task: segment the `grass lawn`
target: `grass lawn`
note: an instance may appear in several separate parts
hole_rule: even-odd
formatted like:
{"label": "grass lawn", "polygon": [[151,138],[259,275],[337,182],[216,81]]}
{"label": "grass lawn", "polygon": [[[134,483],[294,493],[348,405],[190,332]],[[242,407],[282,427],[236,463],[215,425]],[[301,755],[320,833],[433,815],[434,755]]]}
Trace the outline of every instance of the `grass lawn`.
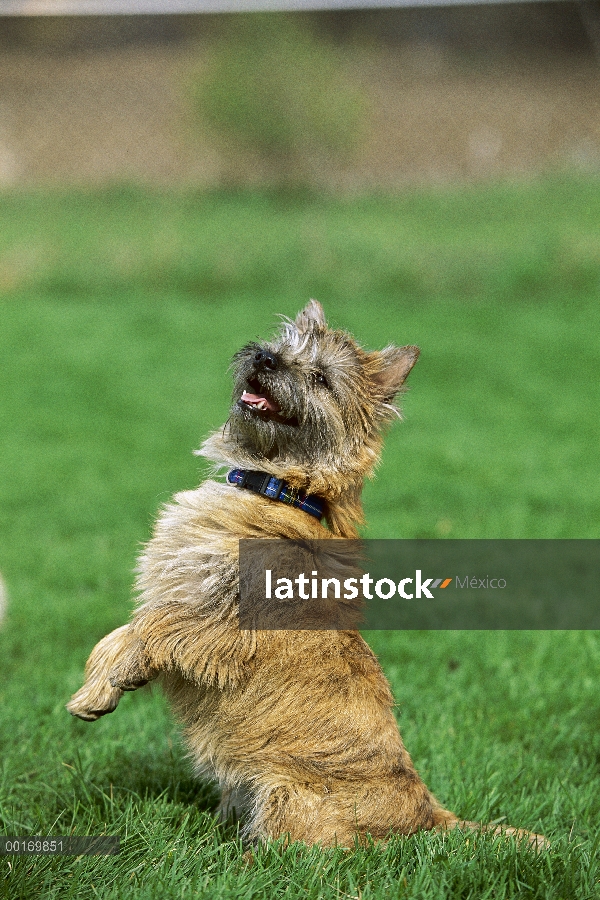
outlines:
{"label": "grass lawn", "polygon": [[224,422],[229,400],[228,358],[243,342],[271,332],[277,312],[292,315],[313,295],[321,300],[333,324],[345,327],[371,348],[394,342],[419,344],[423,350],[404,403],[405,421],[391,431],[378,477],[364,490],[369,537],[599,538],[598,411],[600,372],[600,181],[567,180],[341,200],[303,195],[153,193],[126,189],[96,192],[0,195],[0,430],[2,441],[0,492],[0,564],[11,598],[0,636],[0,834],[8,835],[119,834],[123,847],[118,857],[25,857],[0,860],[0,896],[10,898],[416,898],[600,898],[598,854],[600,811],[600,640],[597,632],[386,632],[368,634],[395,692],[403,737],[423,778],[444,804],[468,819],[509,823],[543,832],[552,840],[552,852],[536,855],[487,835],[419,835],[353,853],[269,845],[247,866],[234,828],[214,825],[212,788],[192,779],[178,733],[159,691],[126,695],[116,713],[90,725],[69,717],[63,705],[80,685],[84,663],[95,641],[128,619],[134,558],[160,504],[202,478],[202,464],[191,453],[206,433]]}

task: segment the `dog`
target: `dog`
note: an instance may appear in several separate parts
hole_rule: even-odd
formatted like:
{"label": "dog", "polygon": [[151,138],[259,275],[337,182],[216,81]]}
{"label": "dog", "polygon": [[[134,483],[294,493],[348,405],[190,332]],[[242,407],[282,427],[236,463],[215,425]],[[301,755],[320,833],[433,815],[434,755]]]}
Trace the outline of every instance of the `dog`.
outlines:
{"label": "dog", "polygon": [[[422,829],[480,828],[444,809],[421,780],[404,746],[393,713],[393,696],[376,658],[357,630],[244,630],[239,627],[239,539],[268,538],[307,542],[357,538],[363,519],[360,491],[379,461],[384,430],[400,412],[395,403],[420,352],[413,345],[367,352],[348,333],[328,327],[321,305],[312,300],[293,321],[284,319],[274,341],[247,344],[233,357],[233,402],[226,426],[208,438],[199,452],[219,467],[230,469],[226,483],[208,479],[198,489],[177,494],[159,515],[151,538],[139,560],[137,583],[139,602],[131,621],[99,641],[87,663],[84,684],[66,707],[72,714],[90,722],[114,710],[123,694],[159,677],[182,725],[196,773],[218,783],[222,796],[219,812],[223,819],[235,811],[243,823],[243,836],[249,844],[272,839],[350,848],[368,840],[384,841],[393,833],[408,835]],[[539,845],[543,838],[508,828],[502,830]]]}

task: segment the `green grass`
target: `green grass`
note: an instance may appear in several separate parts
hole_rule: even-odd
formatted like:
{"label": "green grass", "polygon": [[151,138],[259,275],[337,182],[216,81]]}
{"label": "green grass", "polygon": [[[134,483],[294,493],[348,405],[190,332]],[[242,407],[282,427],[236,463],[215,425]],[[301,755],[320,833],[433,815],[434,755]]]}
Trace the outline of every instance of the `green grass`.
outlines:
{"label": "green grass", "polygon": [[597,422],[600,361],[600,181],[568,180],[342,200],[307,195],[159,194],[119,188],[101,193],[4,194],[0,198],[0,332],[2,471],[0,482],[0,566],[10,591],[9,614],[0,634],[0,834],[120,833],[123,851],[116,858],[27,857],[0,861],[0,896],[15,898],[118,897],[321,898],[599,898],[598,829],[600,812],[599,643],[598,633],[373,633],[369,637],[394,688],[403,737],[422,775],[441,801],[467,819],[504,821],[546,833],[553,850],[539,857],[488,836],[423,834],[352,854],[271,846],[247,866],[234,829],[214,826],[211,788],[192,779],[177,730],[158,691],[125,696],[117,712],[91,726],[69,717],[63,705],[80,683],[85,660],[95,641],[128,618],[134,558],[158,507],[175,491],[195,486],[203,472],[192,451],[208,431],[224,422],[229,399],[228,358],[243,342],[272,331],[277,313],[294,314],[312,295],[321,300],[333,324],[348,328],[369,348],[394,341],[423,347],[404,404],[406,420],[391,431],[378,477],[364,491],[369,537],[598,538],[600,516]]}

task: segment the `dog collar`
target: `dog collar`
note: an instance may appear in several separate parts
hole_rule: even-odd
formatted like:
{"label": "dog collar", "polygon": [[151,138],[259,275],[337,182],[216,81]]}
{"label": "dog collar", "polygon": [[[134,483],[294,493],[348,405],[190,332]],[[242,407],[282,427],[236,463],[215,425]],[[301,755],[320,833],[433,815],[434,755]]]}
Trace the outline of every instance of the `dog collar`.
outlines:
{"label": "dog collar", "polygon": [[267,497],[303,510],[318,519],[322,519],[325,501],[316,495],[308,495],[304,492],[292,487],[283,480],[261,471],[234,469],[227,474],[227,481],[240,487],[248,489]]}

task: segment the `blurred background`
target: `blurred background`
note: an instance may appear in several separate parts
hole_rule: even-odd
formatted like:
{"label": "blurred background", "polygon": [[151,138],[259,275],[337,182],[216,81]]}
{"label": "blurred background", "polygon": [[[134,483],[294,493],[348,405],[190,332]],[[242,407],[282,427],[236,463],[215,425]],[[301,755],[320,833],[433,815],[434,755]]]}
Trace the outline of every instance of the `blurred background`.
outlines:
{"label": "blurred background", "polygon": [[[409,183],[526,175],[562,171],[597,172],[600,167],[600,3],[549,2],[382,9],[359,9],[264,15],[0,16],[0,185],[131,181],[208,186],[232,182],[259,183],[291,175],[317,185],[345,189],[388,188]],[[0,11],[50,11],[56,3],[2,0]],[[119,1],[119,9],[148,8],[144,4]],[[65,4],[73,10],[90,8],[89,0]],[[95,9],[114,8],[115,0],[96,1]]]}

